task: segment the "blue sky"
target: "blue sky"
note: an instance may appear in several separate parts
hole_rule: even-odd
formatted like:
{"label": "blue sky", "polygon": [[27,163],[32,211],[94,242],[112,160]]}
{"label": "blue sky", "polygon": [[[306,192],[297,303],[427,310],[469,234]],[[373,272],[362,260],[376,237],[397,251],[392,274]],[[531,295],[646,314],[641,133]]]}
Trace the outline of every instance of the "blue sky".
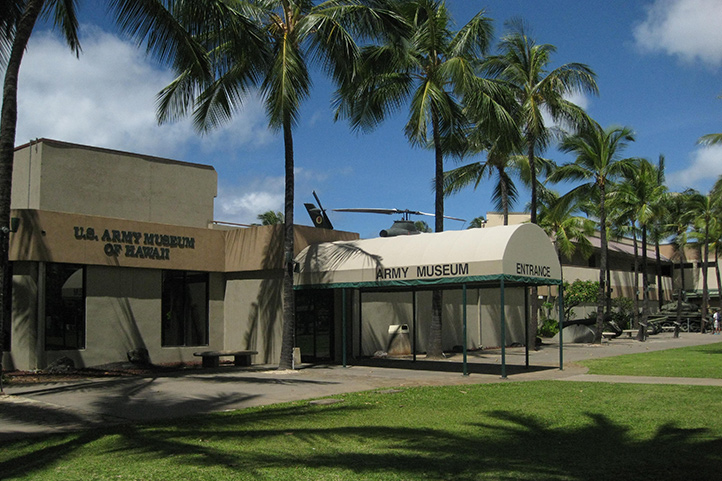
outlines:
{"label": "blue sky", "polygon": [[[696,146],[698,137],[722,130],[722,31],[722,3],[718,0],[546,0],[446,0],[459,28],[481,9],[494,20],[497,38],[504,33],[504,22],[512,18],[523,18],[537,42],[557,46],[552,67],[573,61],[587,64],[597,73],[600,96],[575,98],[601,126],[624,125],[634,129],[637,139],[625,154],[654,160],[665,155],[668,186],[677,191],[690,187],[706,192],[722,172],[722,149]],[[155,120],[155,96],[174,76],[116,34],[97,2],[81,2],[82,54],[77,60],[56,34],[40,26],[33,35],[20,75],[17,145],[42,137],[213,165],[219,174],[215,220],[249,223],[267,209],[283,210],[283,148],[280,133],[269,131],[260,101],[251,99],[231,123],[205,136],[198,135],[187,120],[159,127]],[[330,101],[333,89],[327,80],[317,74],[311,97],[303,106],[294,139],[296,163],[296,223],[311,225],[302,202],[313,202],[312,191],[317,191],[325,208],[384,207],[433,212],[433,152],[410,147],[402,132],[408,113],[403,109],[371,134],[353,133],[344,122],[334,122]],[[446,199],[446,214],[470,220],[494,209],[491,199],[491,180]],[[392,223],[393,216],[328,212],[335,227],[372,237]],[[464,229],[467,224],[447,219],[445,229]],[[552,149],[544,154],[560,163],[569,160]],[[523,210],[528,199],[524,196],[514,210]],[[419,218],[433,225],[433,218]],[[449,159],[448,169],[458,165]]]}

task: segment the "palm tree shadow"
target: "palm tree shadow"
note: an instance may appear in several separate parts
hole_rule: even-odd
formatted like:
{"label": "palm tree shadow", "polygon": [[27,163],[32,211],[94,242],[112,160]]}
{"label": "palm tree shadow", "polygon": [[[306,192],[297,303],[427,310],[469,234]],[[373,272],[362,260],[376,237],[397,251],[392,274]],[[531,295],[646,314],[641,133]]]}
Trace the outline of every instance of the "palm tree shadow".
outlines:
{"label": "palm tree shadow", "polygon": [[[429,428],[415,426],[413,420],[392,425],[329,423],[330,419],[368,409],[362,417],[373,419],[373,407],[340,404],[319,409],[305,404],[280,406],[261,411],[239,411],[225,415],[197,416],[186,421],[168,421],[143,425],[125,425],[78,435],[69,438],[60,436],[37,442],[37,456],[23,455],[0,463],[0,472],[10,476],[28,476],[89,443],[105,436],[117,438],[109,455],[129,455],[142,452],[145,459],[165,459],[171,455],[190,467],[230,470],[238,475],[270,469],[309,470],[321,469],[343,472],[359,478],[387,472],[406,479],[424,478],[469,481],[487,477],[491,479],[516,479],[520,474],[526,479],[553,480],[626,479],[676,480],[680,478],[714,479],[722,468],[722,441],[705,428],[683,428],[671,422],[662,424],[650,435],[642,435],[603,414],[589,411],[577,422],[560,426],[548,419],[506,410],[468,415],[477,419],[459,428],[449,429],[432,423]],[[251,447],[238,452],[228,447],[247,443]],[[23,440],[25,448],[33,452],[33,440]],[[268,443],[277,444],[278,450],[268,450]],[[27,465],[22,462],[29,456],[33,461]]]}

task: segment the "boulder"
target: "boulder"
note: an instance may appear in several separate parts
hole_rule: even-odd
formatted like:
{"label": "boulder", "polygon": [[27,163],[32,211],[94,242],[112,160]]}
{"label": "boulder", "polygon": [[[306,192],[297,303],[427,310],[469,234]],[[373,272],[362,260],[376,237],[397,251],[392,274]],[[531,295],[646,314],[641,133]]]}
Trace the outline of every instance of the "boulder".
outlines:
{"label": "boulder", "polygon": [[[568,326],[563,329],[563,343],[590,343],[594,342],[595,333],[593,328],[585,325],[578,324],[576,325]],[[556,334],[552,340],[554,342],[559,343],[559,334]]]}

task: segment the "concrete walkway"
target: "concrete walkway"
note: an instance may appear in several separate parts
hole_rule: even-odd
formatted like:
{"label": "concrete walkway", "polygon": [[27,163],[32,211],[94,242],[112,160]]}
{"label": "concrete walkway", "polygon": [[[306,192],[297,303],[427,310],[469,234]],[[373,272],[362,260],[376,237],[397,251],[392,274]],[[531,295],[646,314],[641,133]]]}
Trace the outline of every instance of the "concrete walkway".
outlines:
{"label": "concrete walkway", "polygon": [[341,395],[348,392],[428,385],[448,385],[540,380],[657,383],[722,386],[722,379],[647,378],[623,376],[594,376],[586,374],[586,369],[573,362],[586,359],[721,342],[721,336],[683,333],[677,340],[670,334],[659,334],[642,343],[631,339],[616,339],[601,345],[564,345],[564,370],[559,370],[559,348],[555,345],[545,345],[538,351],[530,352],[530,368],[525,366],[526,355],[523,348],[506,349],[507,379],[500,376],[501,353],[498,349],[469,354],[469,376],[461,375],[461,355],[456,355],[444,361],[419,361],[389,360],[351,366],[307,366],[295,371],[279,371],[270,366],[243,368],[224,366],[217,369],[196,369],[169,374],[142,377],[96,378],[79,381],[6,386],[6,395],[0,397],[0,441],[26,436],[89,428],[103,425],[164,419],[285,402]]}

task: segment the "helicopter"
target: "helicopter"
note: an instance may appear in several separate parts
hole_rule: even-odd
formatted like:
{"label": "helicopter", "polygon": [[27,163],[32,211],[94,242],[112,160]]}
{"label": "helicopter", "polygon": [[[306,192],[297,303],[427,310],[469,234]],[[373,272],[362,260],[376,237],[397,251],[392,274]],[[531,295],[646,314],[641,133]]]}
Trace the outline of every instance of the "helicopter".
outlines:
{"label": "helicopter", "polygon": [[[417,228],[414,221],[410,220],[410,215],[415,215],[436,216],[432,214],[413,210],[405,209],[369,208],[344,208],[342,209],[333,209],[334,212],[347,212],[370,213],[393,215],[396,214],[401,214],[402,218],[394,221],[392,227],[380,231],[379,235],[382,237],[393,237],[403,235],[413,235],[422,233]],[[303,203],[306,209],[313,222],[315,227],[329,229],[334,229],[315,191],[311,192],[318,204],[318,208],[314,203]],[[443,218],[465,222],[465,219],[447,216]]]}
{"label": "helicopter", "polygon": [[[417,228],[414,221],[410,220],[410,215],[422,215],[434,217],[436,215],[428,213],[406,209],[367,208],[347,208],[343,209],[332,209],[336,212],[348,212],[371,213],[392,215],[397,214],[401,214],[402,218],[394,221],[392,227],[380,231],[379,235],[382,237],[393,237],[403,235],[413,235],[422,233]],[[444,218],[463,222],[467,221],[464,219],[448,216],[444,216]]]}

